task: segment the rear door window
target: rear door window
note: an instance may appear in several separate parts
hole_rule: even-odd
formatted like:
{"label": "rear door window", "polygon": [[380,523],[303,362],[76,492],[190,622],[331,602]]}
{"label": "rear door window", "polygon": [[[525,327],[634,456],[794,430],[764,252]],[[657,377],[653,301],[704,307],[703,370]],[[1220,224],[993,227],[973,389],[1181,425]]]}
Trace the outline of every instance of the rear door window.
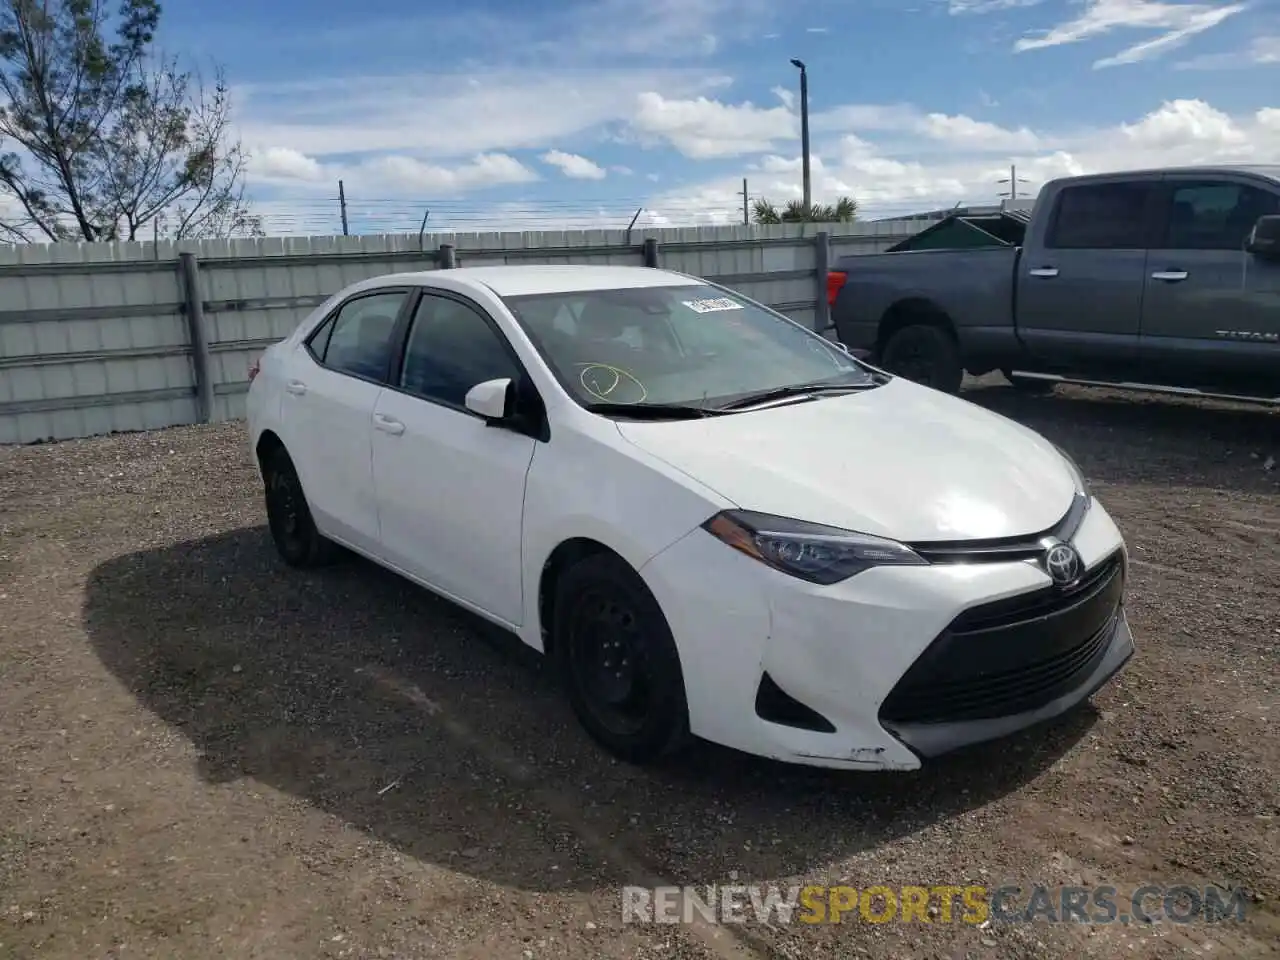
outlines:
{"label": "rear door window", "polygon": [[408,296],[408,291],[396,290],[363,295],[345,302],[332,318],[321,327],[307,344],[318,361],[333,371],[380,382],[385,382],[393,349],[393,337],[398,316]]}

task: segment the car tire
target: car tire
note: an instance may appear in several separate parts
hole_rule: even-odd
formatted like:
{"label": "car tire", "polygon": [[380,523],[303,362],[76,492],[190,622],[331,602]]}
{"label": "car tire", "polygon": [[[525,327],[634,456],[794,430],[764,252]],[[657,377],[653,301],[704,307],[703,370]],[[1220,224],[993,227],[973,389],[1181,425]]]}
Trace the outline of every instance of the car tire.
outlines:
{"label": "car tire", "polygon": [[339,552],[336,544],[321,535],[316,527],[295,468],[286,450],[280,447],[267,456],[263,471],[268,527],[278,552],[286,564],[298,568],[310,568],[324,565],[333,561]]}
{"label": "car tire", "polygon": [[1035,395],[1043,395],[1051,393],[1055,385],[1054,381],[1015,376],[1010,370],[1005,369],[1001,371],[1004,376],[1014,388],[1020,392]]}
{"label": "car tire", "polygon": [[571,708],[589,735],[615,757],[642,766],[673,756],[690,742],[686,694],[677,648],[662,610],[640,576],[622,559],[612,554],[595,554],[575,563],[557,579],[552,626],[553,656]]}
{"label": "car tire", "polygon": [[929,324],[913,324],[902,328],[891,334],[880,352],[880,366],[889,372],[920,384],[951,394],[959,393],[964,371],[958,345],[954,337],[942,327]]}

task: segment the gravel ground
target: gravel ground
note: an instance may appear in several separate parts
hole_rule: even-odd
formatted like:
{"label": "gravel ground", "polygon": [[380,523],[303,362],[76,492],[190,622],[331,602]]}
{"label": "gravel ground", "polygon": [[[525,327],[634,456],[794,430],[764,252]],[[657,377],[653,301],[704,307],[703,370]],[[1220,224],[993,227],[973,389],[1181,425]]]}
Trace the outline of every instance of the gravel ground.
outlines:
{"label": "gravel ground", "polygon": [[[1129,616],[1141,649],[1122,675],[1075,715],[987,750],[958,755],[917,774],[855,775],[791,769],[704,746],[670,769],[639,771],[609,761],[583,737],[535,657],[440,601],[359,560],[314,574],[285,571],[271,549],[240,423],[0,450],[0,957],[81,960],[106,957],[365,958],[928,958],[1274,956],[1280,943],[1280,753],[1275,730],[1280,674],[1280,469],[1280,415],[1262,410],[1137,398],[1061,386],[1053,397],[1025,397],[1002,385],[975,384],[968,397],[1033,426],[1074,454],[1126,534],[1134,559]],[[727,883],[735,880],[877,884],[1208,884],[1244,888],[1250,913],[1246,924],[891,924],[699,926],[621,924],[620,884]]]}

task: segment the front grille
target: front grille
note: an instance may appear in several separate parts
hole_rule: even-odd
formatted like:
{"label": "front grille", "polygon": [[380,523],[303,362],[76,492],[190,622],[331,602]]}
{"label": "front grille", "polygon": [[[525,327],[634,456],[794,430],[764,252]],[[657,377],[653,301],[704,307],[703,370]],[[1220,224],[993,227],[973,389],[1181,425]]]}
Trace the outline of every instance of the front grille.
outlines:
{"label": "front grille", "polygon": [[1067,590],[1048,588],[971,608],[952,622],[899,681],[880,709],[881,720],[890,726],[979,720],[1012,715],[1036,709],[1077,687],[1092,673],[1106,652],[1121,606],[1125,576],[1123,555],[1117,552],[1088,572],[1082,581]]}
{"label": "front grille", "polygon": [[1001,562],[1039,558],[1045,551],[1044,541],[1048,538],[1069,542],[1074,538],[1089,508],[1089,498],[1077,493],[1065,515],[1049,529],[1027,535],[984,540],[942,541],[914,542],[907,544],[922,558],[934,564]]}

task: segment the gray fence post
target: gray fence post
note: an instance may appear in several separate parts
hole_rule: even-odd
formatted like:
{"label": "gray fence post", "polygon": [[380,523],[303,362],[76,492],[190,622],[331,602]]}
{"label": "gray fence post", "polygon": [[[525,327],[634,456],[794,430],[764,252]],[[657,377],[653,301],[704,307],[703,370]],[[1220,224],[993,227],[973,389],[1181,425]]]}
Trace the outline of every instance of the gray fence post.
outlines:
{"label": "gray fence post", "polygon": [[453,244],[443,243],[439,247],[437,261],[437,265],[439,269],[451,269],[456,268],[457,264],[455,248]]}
{"label": "gray fence post", "polygon": [[209,342],[205,322],[200,284],[198,262],[194,253],[182,252],[178,256],[184,286],[185,308],[194,374],[199,422],[210,423],[213,415],[213,384],[211,379]]}
{"label": "gray fence post", "polygon": [[814,330],[825,336],[831,326],[831,316],[827,290],[827,281],[830,265],[830,233],[821,230],[814,236],[815,262],[815,284],[816,296],[814,314]]}
{"label": "gray fence post", "polygon": [[643,242],[643,262],[645,267],[656,268],[659,266],[659,247],[658,240],[654,238],[646,238]]}

